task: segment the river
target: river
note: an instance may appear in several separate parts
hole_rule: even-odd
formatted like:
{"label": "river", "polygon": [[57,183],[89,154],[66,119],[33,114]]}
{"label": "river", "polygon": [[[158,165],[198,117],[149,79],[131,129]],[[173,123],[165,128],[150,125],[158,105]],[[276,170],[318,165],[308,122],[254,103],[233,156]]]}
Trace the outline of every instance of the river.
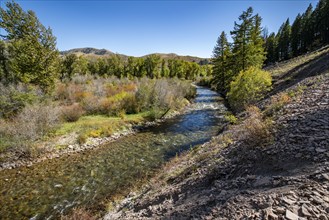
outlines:
{"label": "river", "polygon": [[215,92],[203,87],[198,87],[196,99],[188,108],[184,114],[169,119],[157,126],[148,128],[133,135],[127,136],[106,145],[90,150],[42,162],[29,167],[23,167],[11,170],[4,170],[0,172],[0,219],[56,219],[59,215],[73,207],[81,205],[92,206],[121,190],[130,187],[136,182],[149,177],[165,162],[172,157],[195,146],[206,142],[219,132],[223,123],[223,116],[226,109],[220,96]]}

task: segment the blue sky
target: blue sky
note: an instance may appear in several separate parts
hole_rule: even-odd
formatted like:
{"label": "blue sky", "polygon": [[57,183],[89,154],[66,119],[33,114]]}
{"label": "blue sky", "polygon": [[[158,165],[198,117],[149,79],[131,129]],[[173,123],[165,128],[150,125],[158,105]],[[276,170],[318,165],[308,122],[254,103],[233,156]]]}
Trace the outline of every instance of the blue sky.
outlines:
{"label": "blue sky", "polygon": [[[172,0],[142,1],[80,0],[16,0],[26,10],[33,10],[44,25],[52,28],[54,34],[57,38],[57,45],[59,50],[65,50],[82,47],[104,48],[114,52],[135,56],[140,56],[155,52],[166,53],[176,53],[182,55],[190,55],[202,57],[210,57],[217,38],[221,31],[229,32],[234,27],[234,21],[238,21],[238,16],[251,5],[255,12],[260,14],[263,19],[262,25],[267,27],[269,31],[277,31],[281,24],[289,17],[292,22],[297,14],[304,12],[310,3],[315,7],[317,0],[239,0],[224,1],[220,0],[204,1],[187,0],[177,1]],[[5,0],[0,0],[2,8]]]}

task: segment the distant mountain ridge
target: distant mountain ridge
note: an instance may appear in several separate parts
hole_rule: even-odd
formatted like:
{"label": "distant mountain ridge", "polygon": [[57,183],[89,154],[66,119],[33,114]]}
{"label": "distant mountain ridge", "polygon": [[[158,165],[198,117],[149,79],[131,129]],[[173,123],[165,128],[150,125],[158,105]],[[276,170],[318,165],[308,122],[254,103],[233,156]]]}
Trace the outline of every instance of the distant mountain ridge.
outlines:
{"label": "distant mountain ridge", "polygon": [[[86,47],[84,48],[76,48],[59,52],[63,55],[71,54],[84,55],[88,57],[93,58],[105,56],[111,56],[116,54],[120,56],[124,59],[126,59],[130,56],[127,55],[115,53],[109,50],[105,49],[99,49],[90,47]],[[186,56],[178,55],[174,53],[151,53],[153,54],[148,54],[140,57],[144,58],[151,55],[157,55],[166,60],[171,59],[180,59],[185,61],[194,62],[202,65],[210,63],[210,58],[202,58],[194,56]]]}
{"label": "distant mountain ridge", "polygon": [[63,51],[59,52],[63,55],[74,53],[91,54],[103,56],[104,55],[111,55],[116,54],[108,50],[104,49],[99,49],[88,47],[85,48],[76,48],[65,51]]}

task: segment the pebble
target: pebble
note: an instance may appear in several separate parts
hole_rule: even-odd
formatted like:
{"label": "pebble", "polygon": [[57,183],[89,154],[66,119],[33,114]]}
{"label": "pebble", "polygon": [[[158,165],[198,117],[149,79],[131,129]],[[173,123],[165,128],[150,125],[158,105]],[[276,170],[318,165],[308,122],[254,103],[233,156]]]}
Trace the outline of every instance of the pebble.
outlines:
{"label": "pebble", "polygon": [[286,212],[285,217],[289,220],[298,220],[298,215],[295,214],[287,209]]}

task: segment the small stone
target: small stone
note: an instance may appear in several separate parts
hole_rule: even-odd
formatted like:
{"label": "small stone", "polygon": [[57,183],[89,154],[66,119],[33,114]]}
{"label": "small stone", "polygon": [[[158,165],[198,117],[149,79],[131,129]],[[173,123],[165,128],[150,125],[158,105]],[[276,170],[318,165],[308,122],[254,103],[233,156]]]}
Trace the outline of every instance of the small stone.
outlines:
{"label": "small stone", "polygon": [[53,186],[56,188],[62,188],[64,186],[61,184],[57,184]]}
{"label": "small stone", "polygon": [[227,191],[226,190],[222,190],[219,195],[219,197],[226,197],[227,193]]}
{"label": "small stone", "polygon": [[297,201],[294,201],[290,199],[286,198],[288,197],[283,197],[283,199],[282,199],[286,204],[291,205],[295,203]]}
{"label": "small stone", "polygon": [[312,197],[314,202],[318,204],[323,204],[324,202],[322,199],[316,196],[314,196]]}
{"label": "small stone", "polygon": [[323,172],[322,177],[328,181],[329,181],[329,175],[325,173],[324,174]]}
{"label": "small stone", "polygon": [[306,217],[312,216],[309,212],[305,205],[302,205],[301,210],[300,210],[302,215]]}
{"label": "small stone", "polygon": [[271,220],[278,220],[278,216],[272,212],[273,213],[269,213],[268,215],[268,219]]}
{"label": "small stone", "polygon": [[280,214],[284,214],[285,213],[285,209],[282,207],[277,207],[274,211],[275,213]]}
{"label": "small stone", "polygon": [[285,217],[289,220],[298,220],[298,215],[295,214],[287,209],[286,212]]}
{"label": "small stone", "polygon": [[301,158],[302,157],[302,153],[298,153],[294,156],[297,158]]}
{"label": "small stone", "polygon": [[326,149],[320,148],[318,147],[314,150],[318,153],[322,153],[326,152]]}

